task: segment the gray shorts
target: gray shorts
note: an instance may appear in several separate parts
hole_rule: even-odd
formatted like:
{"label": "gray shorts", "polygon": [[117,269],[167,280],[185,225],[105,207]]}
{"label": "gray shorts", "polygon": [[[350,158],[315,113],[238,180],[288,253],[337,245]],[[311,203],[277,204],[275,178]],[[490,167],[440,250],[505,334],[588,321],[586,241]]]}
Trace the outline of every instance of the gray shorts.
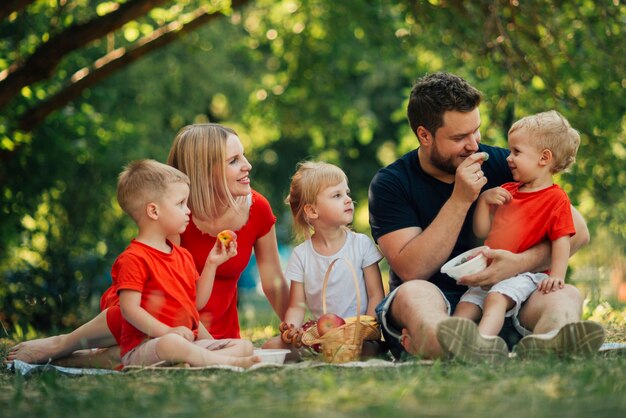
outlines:
{"label": "gray shorts", "polygon": [[[157,353],[157,343],[160,338],[154,338],[145,341],[128,352],[121,358],[122,364],[125,366],[152,366],[164,362],[159,357]],[[232,339],[223,339],[219,340],[211,339],[201,339],[193,342],[193,344],[206,349],[210,351],[214,351],[222,349],[228,346]]]}
{"label": "gray shorts", "polygon": [[484,290],[479,287],[472,287],[461,297],[460,302],[468,302],[476,305],[483,309],[484,301],[488,293],[499,293],[509,297],[513,300],[514,305],[510,310],[506,312],[505,317],[511,317],[515,329],[523,336],[529,335],[531,332],[524,328],[519,321],[518,316],[521,306],[537,288],[539,283],[549,276],[544,273],[534,273],[526,272],[502,281],[494,285],[488,290]]}

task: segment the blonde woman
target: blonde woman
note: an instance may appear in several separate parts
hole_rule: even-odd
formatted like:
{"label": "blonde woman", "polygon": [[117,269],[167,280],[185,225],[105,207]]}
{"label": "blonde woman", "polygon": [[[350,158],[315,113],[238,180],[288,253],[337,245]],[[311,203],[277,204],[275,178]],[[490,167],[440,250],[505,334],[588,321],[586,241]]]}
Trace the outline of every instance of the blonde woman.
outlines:
{"label": "blonde woman", "polygon": [[[250,187],[250,166],[238,136],[233,130],[216,124],[199,124],[182,127],[175,139],[168,158],[168,163],[188,175],[190,182],[189,206],[191,210],[191,222],[180,236],[169,237],[170,241],[187,249],[192,255],[198,272],[207,271],[216,280],[199,282],[196,301],[201,320],[214,338],[239,338],[240,332],[236,308],[237,298],[237,282],[254,249],[263,289],[271,305],[282,321],[288,302],[288,288],[281,269],[274,225],[276,220],[266,199]],[[7,361],[20,360],[31,363],[44,363],[60,359],[55,363],[72,366],[116,367],[119,363],[119,344],[121,333],[121,319],[117,289],[109,288],[101,299],[101,313],[92,320],[70,333],[21,343],[10,349]],[[218,267],[209,254],[219,250],[215,236],[225,228],[237,232],[236,254]],[[104,350],[76,351],[93,348],[107,348]]]}

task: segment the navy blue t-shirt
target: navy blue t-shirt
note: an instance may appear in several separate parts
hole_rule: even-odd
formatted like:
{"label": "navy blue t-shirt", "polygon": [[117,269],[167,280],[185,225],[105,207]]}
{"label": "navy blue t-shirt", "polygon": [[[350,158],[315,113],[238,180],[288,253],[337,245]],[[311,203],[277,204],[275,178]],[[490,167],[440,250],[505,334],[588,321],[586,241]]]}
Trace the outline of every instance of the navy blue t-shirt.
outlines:
{"label": "navy blue t-shirt", "polygon": [[[377,242],[380,237],[394,231],[410,227],[418,227],[424,230],[430,225],[453,192],[454,184],[444,183],[424,172],[419,161],[417,148],[388,166],[379,170],[372,180],[369,190],[369,219],[373,238]],[[505,158],[509,155],[509,150],[480,144],[478,150],[489,153],[489,159],[483,163],[482,170],[488,180],[482,191],[514,180]],[[476,237],[473,232],[472,223],[475,206],[475,201],[469,210],[452,253],[447,260],[472,248],[482,245],[482,240]],[[455,280],[439,271],[428,280],[444,291],[463,292],[468,287],[457,285]],[[395,289],[403,281],[390,269],[390,290]]]}

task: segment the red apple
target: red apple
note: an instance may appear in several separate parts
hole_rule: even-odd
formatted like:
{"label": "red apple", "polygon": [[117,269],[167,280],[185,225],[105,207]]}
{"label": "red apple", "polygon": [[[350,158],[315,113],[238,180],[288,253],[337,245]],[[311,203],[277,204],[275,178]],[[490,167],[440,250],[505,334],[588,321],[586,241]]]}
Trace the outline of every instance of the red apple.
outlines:
{"label": "red apple", "polygon": [[217,234],[217,239],[219,239],[226,248],[233,241],[237,239],[237,237],[236,233],[230,230],[224,230]]}
{"label": "red apple", "polygon": [[332,313],[326,313],[319,317],[317,323],[317,330],[320,336],[322,336],[329,331],[334,328],[336,328],[344,324],[345,324],[345,320],[337,315]]}

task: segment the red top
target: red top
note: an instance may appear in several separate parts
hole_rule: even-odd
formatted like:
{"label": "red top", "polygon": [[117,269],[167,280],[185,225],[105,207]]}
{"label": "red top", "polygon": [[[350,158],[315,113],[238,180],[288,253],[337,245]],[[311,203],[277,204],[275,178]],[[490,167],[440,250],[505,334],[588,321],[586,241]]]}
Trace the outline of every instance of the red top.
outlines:
{"label": "red top", "polygon": [[[200,319],[215,339],[240,338],[237,308],[237,283],[243,271],[249,262],[256,241],[268,233],[276,221],[275,217],[267,199],[256,191],[252,190],[251,198],[252,198],[248,221],[240,230],[235,231],[237,235],[237,255],[224,263],[217,268],[213,289],[207,305],[200,312]],[[199,230],[194,223],[190,222],[186,230],[181,236],[181,246],[187,249],[192,255],[198,272],[201,273],[209,253],[215,244],[216,238]]]}
{"label": "red top", "polygon": [[[196,282],[199,276],[194,266],[193,260],[188,251],[167,241],[172,249],[171,253],[165,253],[138,241],[133,240],[127,248],[116,260],[112,268],[112,274],[113,286],[118,290],[132,290],[141,292],[141,306],[154,317],[161,322],[171,327],[184,326],[192,330],[196,336],[198,332],[199,316],[195,306],[196,292]],[[149,337],[124,320],[122,324],[122,332],[120,346],[121,357]]]}
{"label": "red top", "polygon": [[520,192],[519,188],[523,183],[512,182],[503,184],[502,187],[511,193],[512,201],[497,207],[494,213],[491,229],[484,244],[495,249],[503,249],[516,253],[520,253],[546,239],[553,241],[565,235],[575,235],[575,230],[569,200],[565,192],[556,184],[544,189],[533,192]]}

